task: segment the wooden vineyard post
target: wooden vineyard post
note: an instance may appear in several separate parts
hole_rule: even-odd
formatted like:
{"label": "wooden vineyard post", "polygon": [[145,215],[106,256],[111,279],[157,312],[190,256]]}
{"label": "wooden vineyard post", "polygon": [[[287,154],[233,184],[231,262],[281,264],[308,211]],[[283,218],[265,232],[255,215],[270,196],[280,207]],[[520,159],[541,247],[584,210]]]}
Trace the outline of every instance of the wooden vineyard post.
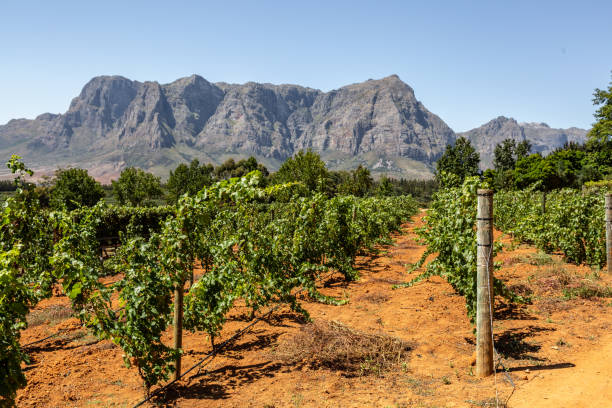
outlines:
{"label": "wooden vineyard post", "polygon": [[[174,319],[173,323],[174,327],[174,348],[178,349],[182,348],[183,310],[184,283],[182,280],[181,284],[176,285],[175,290],[174,296],[175,300],[174,307]],[[176,359],[175,365],[174,380],[178,381],[181,374],[181,355],[179,354]]]}
{"label": "wooden vineyard post", "polygon": [[606,241],[607,263],[607,272],[612,274],[612,193],[606,193],[605,198],[605,207]]}
{"label": "wooden vineyard post", "polygon": [[543,191],[541,206],[542,210],[542,214],[543,216],[546,212],[546,203],[547,195],[546,191]]}
{"label": "wooden vineyard post", "polygon": [[477,216],[477,332],[476,357],[476,374],[480,377],[485,377],[493,374],[493,353],[492,322],[493,286],[492,281],[493,259],[492,255],[493,243],[493,191],[486,189],[478,189],[477,194],[478,199]]}

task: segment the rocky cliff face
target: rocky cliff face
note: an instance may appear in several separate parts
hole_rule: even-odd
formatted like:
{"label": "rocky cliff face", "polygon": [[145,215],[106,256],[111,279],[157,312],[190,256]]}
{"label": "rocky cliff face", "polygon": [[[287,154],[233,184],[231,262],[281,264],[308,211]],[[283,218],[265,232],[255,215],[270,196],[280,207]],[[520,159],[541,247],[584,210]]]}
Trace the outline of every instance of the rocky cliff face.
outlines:
{"label": "rocky cliff face", "polygon": [[[396,76],[350,85],[327,93],[294,85],[278,85],[251,83],[240,85],[221,83],[213,84],[196,75],[163,85],[153,82],[137,82],[118,76],[103,76],[92,79],[72,102],[67,112],[61,115],[45,114],[33,120],[14,120],[0,127],[0,153],[17,152],[35,165],[40,161],[50,166],[83,165],[83,159],[89,168],[121,159],[124,166],[134,164],[155,169],[161,157],[165,166],[170,167],[193,157],[203,157],[218,163],[229,154],[254,155],[273,167],[301,149],[312,149],[327,157],[359,161],[370,163],[396,163],[385,170],[405,171],[399,163],[421,163],[420,169],[427,177],[432,164],[443,152],[446,145],[455,141],[455,134],[440,118],[430,112],[415,98],[413,90]],[[142,160],[147,154],[155,160]]]}
{"label": "rocky cliff face", "polygon": [[355,155],[371,152],[380,152],[390,156],[408,157],[422,162],[433,163],[443,152],[447,143],[453,143],[455,139],[454,132],[438,117],[430,112],[415,98],[413,90],[396,76],[391,76],[378,81],[372,80],[349,86],[318,96],[310,110],[312,121],[307,132],[298,139],[296,144],[299,149],[310,148],[317,151],[333,150]]}
{"label": "rocky cliff face", "polygon": [[545,155],[569,142],[583,143],[586,139],[587,131],[573,127],[568,129],[556,129],[550,128],[546,123],[519,123],[514,119],[501,116],[479,127],[463,133],[458,133],[457,136],[462,136],[468,138],[477,151],[479,151],[481,159],[481,168],[484,169],[492,167],[495,146],[506,139],[512,139],[518,141],[529,140],[532,145],[532,153],[538,152]]}
{"label": "rocky cliff face", "polygon": [[[351,169],[361,164],[376,172],[398,177],[431,177],[434,163],[443,153],[447,144],[454,144],[456,135],[440,118],[427,110],[416,98],[412,89],[395,75],[378,80],[370,80],[328,92],[292,85],[211,83],[199,76],[193,75],[167,84],[134,81],[118,76],[100,76],[89,81],[64,114],[43,114],[33,120],[19,119],[0,126],[0,158],[19,153],[35,169],[51,172],[59,166],[81,166],[104,179],[115,176],[124,166],[135,165],[164,176],[178,164],[196,158],[206,162],[220,163],[230,156],[244,157],[254,155],[273,170],[284,160],[303,148],[319,152],[331,169]],[[470,139],[481,154],[483,168],[491,165],[495,145],[506,138],[532,141],[535,151],[546,153],[568,141],[583,141],[586,131],[579,129],[552,129],[544,124],[519,124],[513,119],[499,117],[481,127],[462,134]]]}

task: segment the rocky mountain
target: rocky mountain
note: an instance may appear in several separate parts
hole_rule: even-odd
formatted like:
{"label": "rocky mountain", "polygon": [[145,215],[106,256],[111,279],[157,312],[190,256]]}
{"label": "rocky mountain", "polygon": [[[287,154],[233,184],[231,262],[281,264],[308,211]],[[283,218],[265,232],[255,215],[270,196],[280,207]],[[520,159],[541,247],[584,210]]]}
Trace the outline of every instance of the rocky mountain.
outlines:
{"label": "rocky mountain", "polygon": [[447,144],[455,142],[455,134],[440,118],[427,110],[415,97],[413,90],[395,75],[348,86],[328,92],[292,85],[211,83],[199,76],[195,75],[166,84],[133,81],[119,76],[104,76],[93,78],[72,101],[65,114],[43,114],[32,120],[23,119],[13,120],[0,127],[0,156],[7,157],[12,153],[20,154],[30,164],[41,171],[50,171],[61,166],[78,166],[90,169],[92,173],[101,178],[114,177],[124,166],[135,165],[163,175],[178,164],[194,158],[219,164],[230,156],[242,157],[253,155],[273,169],[300,149],[311,149],[319,153],[333,169],[353,168],[362,163],[377,172],[412,177],[427,177],[431,175],[432,165],[443,152]]}
{"label": "rocky mountain", "polygon": [[[329,92],[293,85],[211,83],[196,74],[167,84],[133,81],[120,76],[99,76],[89,81],[63,114],[45,113],[32,120],[15,119],[0,127],[0,160],[5,160],[13,153],[21,155],[39,174],[51,173],[59,167],[77,166],[89,169],[92,174],[103,181],[116,177],[125,166],[137,166],[163,176],[180,163],[197,158],[202,162],[220,163],[231,157],[241,158],[253,155],[272,170],[301,149],[311,149],[319,153],[331,169],[352,169],[361,164],[378,173],[396,177],[427,178],[432,176],[435,162],[442,154],[447,144],[454,144],[457,136],[440,118],[426,109],[416,98],[413,90],[396,75],[346,86]],[[490,166],[495,145],[506,138],[531,141],[535,151],[546,153],[568,141],[584,141],[586,131],[579,129],[552,129],[545,124],[518,123],[513,119],[500,117],[476,129],[460,134],[469,138],[481,154],[483,168]]]}
{"label": "rocky mountain", "polygon": [[583,143],[586,139],[587,130],[572,127],[568,129],[555,129],[550,127],[545,123],[518,123],[515,119],[500,116],[479,127],[463,133],[458,133],[457,136],[462,136],[468,138],[477,151],[479,151],[481,159],[481,168],[484,169],[492,167],[495,146],[499,143],[506,139],[512,139],[518,141],[529,140],[532,145],[532,153],[538,152],[545,155],[569,142]]}

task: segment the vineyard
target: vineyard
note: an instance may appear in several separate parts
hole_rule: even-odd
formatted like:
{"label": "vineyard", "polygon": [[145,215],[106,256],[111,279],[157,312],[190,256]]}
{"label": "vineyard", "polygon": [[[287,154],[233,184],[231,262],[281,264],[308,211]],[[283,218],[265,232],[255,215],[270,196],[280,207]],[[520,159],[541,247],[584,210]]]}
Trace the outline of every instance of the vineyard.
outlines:
{"label": "vineyard", "polygon": [[[136,366],[148,396],[151,387],[165,380],[175,371],[182,351],[179,347],[170,347],[162,341],[162,335],[171,323],[173,307],[180,310],[186,281],[191,281],[184,299],[184,314],[178,312],[186,330],[207,332],[213,348],[230,310],[239,299],[249,308],[252,318],[261,308],[274,303],[285,303],[308,319],[308,313],[297,300],[295,289],[306,290],[311,298],[330,303],[342,303],[341,299],[324,296],[316,288],[316,281],[331,269],[340,272],[348,282],[359,278],[353,264],[357,253],[365,251],[371,252],[416,211],[416,205],[409,197],[358,199],[350,196],[328,199],[322,194],[306,197],[296,196],[296,185],[289,184],[260,188],[258,171],[245,177],[219,183],[191,197],[184,196],[174,209],[163,208],[154,214],[132,213],[118,252],[104,261],[99,255],[99,237],[105,219],[127,217],[119,211],[105,208],[103,204],[73,212],[43,212],[31,200],[9,199],[5,208],[1,233],[3,247],[2,302],[3,368],[2,395],[9,403],[26,380],[20,364],[29,360],[19,345],[20,331],[25,327],[28,310],[52,293],[53,286],[57,283],[70,300],[73,311],[90,331],[100,339],[109,339],[123,349],[127,366]],[[14,160],[10,164],[19,177],[28,171],[21,162]],[[194,262],[199,262],[206,271],[196,282],[193,277]],[[100,278],[110,274],[122,277],[109,285],[101,284]]]}
{"label": "vineyard", "polygon": [[[31,373],[48,354],[58,353],[57,366],[63,357],[78,367],[87,355],[72,358],[70,347],[84,348],[97,356],[101,374],[106,368],[121,375],[103,379],[118,387],[128,377],[131,391],[109,399],[138,403],[174,399],[187,406],[203,398],[224,399],[206,384],[214,382],[236,391],[230,406],[309,406],[368,405],[367,393],[356,390],[363,383],[379,392],[379,406],[409,406],[420,401],[446,401],[458,392],[469,406],[501,406],[498,394],[513,395],[519,371],[561,364],[558,348],[580,350],[605,339],[610,325],[610,277],[598,275],[606,260],[603,195],[564,190],[547,194],[545,205],[541,194],[531,190],[495,193],[496,242],[490,251],[496,262],[494,278],[497,368],[505,361],[507,383],[475,378],[471,366],[477,293],[476,190],[482,186],[479,178],[467,178],[460,186],[438,190],[421,221],[415,201],[408,196],[359,198],[351,196],[304,195],[298,182],[263,187],[257,170],[244,177],[222,181],[178,201],[177,205],[141,209],[100,204],[71,211],[46,211],[26,195],[9,198],[4,207],[0,238],[2,247],[0,360],[2,405],[46,403],[32,396],[37,385],[51,386],[54,382]],[[319,403],[297,388],[284,404],[271,389],[278,386],[271,377],[295,382],[298,375],[317,390],[319,374],[332,375],[340,368],[347,375],[326,380],[342,390],[324,392],[336,395],[335,402]],[[57,325],[57,330],[42,330],[31,317],[53,308],[68,309],[73,319]],[[101,257],[101,243],[117,235],[121,239],[117,249]],[[28,169],[16,159],[10,162],[18,186]],[[65,389],[68,399],[53,400],[54,406],[84,404]],[[90,381],[97,374],[90,367],[79,381]],[[108,367],[119,358],[127,368]],[[589,337],[576,335],[578,328],[588,329]],[[411,396],[408,401],[397,396],[396,389]],[[194,381],[201,397],[190,395]],[[264,367],[275,374],[266,375],[257,368]],[[334,345],[315,343],[323,337]],[[283,364],[300,371],[282,371]],[[270,339],[285,338],[276,346]],[[204,368],[214,360],[217,368]],[[288,329],[295,337],[282,336]],[[285,363],[266,363],[271,358]],[[340,361],[333,353],[342,350]],[[477,387],[464,391],[470,382]],[[408,229],[411,218],[417,226]],[[591,320],[579,321],[587,313]]]}
{"label": "vineyard", "polygon": [[603,267],[606,262],[606,233],[604,213],[604,195],[600,193],[584,193],[570,189],[566,189],[545,193],[529,189],[520,191],[503,192],[495,196],[495,207],[498,211],[497,226],[502,230],[511,234],[521,241],[530,243],[548,253],[560,251],[568,261],[579,264],[585,263],[592,266]]}

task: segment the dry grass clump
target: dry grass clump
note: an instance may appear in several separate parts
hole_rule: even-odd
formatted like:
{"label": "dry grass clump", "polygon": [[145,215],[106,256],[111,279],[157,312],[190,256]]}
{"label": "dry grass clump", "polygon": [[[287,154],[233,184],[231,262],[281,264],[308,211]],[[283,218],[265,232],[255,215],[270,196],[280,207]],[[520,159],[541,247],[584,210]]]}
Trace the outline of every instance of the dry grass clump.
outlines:
{"label": "dry grass clump", "polygon": [[552,297],[545,297],[538,301],[538,306],[541,311],[546,314],[549,315],[556,312],[565,311],[569,310],[572,306],[562,298]]}
{"label": "dry grass clump", "polygon": [[562,291],[564,299],[571,299],[577,297],[585,299],[595,298],[593,297],[606,298],[612,297],[612,288],[607,285],[598,283],[598,276],[596,273],[591,276],[584,277],[570,272],[562,267],[549,267],[544,270],[542,275],[534,282],[541,292],[548,293]]}
{"label": "dry grass clump", "polygon": [[37,326],[43,324],[47,324],[54,325],[70,317],[73,312],[71,306],[57,305],[51,305],[44,309],[32,311],[27,317],[27,322],[30,327]]}
{"label": "dry grass clump", "polygon": [[549,266],[544,268],[535,275],[529,278],[538,290],[539,293],[549,293],[558,291],[576,284],[580,279],[580,277],[574,273],[572,273],[562,266]]}
{"label": "dry grass clump", "polygon": [[364,333],[350,328],[338,322],[317,321],[303,326],[300,332],[280,345],[274,354],[282,361],[289,364],[303,363],[314,368],[321,367],[344,371],[349,374],[356,375],[380,374],[394,366],[403,362],[407,359],[410,347],[406,341],[386,335],[376,335]]}
{"label": "dry grass clump", "polygon": [[512,292],[516,294],[524,297],[528,297],[532,295],[533,294],[533,290],[527,285],[522,283],[516,283],[518,284],[514,284],[508,285],[508,289]]}
{"label": "dry grass clump", "polygon": [[363,296],[358,299],[361,302],[365,302],[379,304],[386,302],[391,298],[387,295],[382,293],[372,293]]}
{"label": "dry grass clump", "polygon": [[584,279],[575,284],[571,285],[564,289],[563,293],[566,299],[570,299],[577,297],[584,299],[599,298],[612,298],[612,289],[611,287],[598,284],[590,280]]}
{"label": "dry grass clump", "polygon": [[540,252],[535,253],[529,253],[511,257],[505,260],[504,265],[511,266],[517,264],[527,264],[535,266],[541,266],[558,264],[559,262],[546,253]]}

